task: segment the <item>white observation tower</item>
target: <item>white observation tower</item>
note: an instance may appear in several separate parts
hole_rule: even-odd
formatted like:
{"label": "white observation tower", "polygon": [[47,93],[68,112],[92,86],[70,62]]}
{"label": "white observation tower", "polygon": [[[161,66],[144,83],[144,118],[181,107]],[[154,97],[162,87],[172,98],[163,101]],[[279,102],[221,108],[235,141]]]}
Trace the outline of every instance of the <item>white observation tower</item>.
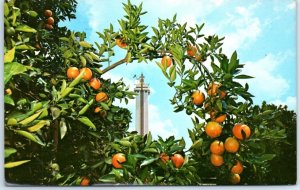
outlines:
{"label": "white observation tower", "polygon": [[150,90],[147,84],[144,83],[144,76],[142,73],[141,76],[140,75],[139,80],[135,87],[134,91],[137,93],[136,100],[136,130],[138,133],[139,134],[143,135],[147,134],[149,130],[148,125],[148,95],[150,94]]}

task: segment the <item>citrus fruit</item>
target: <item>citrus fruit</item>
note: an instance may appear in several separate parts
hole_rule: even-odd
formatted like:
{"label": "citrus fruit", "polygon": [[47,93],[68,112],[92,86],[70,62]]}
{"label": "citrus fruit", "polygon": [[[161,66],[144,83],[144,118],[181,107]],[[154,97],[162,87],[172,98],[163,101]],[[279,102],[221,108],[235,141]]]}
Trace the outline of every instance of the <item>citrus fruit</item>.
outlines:
{"label": "citrus fruit", "polygon": [[92,77],[92,72],[89,68],[85,67],[85,68],[80,69],[80,72],[84,72],[83,79],[86,80],[90,80]]}
{"label": "citrus fruit", "polygon": [[68,67],[67,73],[67,77],[70,79],[74,79],[79,75],[79,71],[77,67],[70,67],[69,69]]}
{"label": "citrus fruit", "polygon": [[99,113],[101,110],[101,108],[100,107],[96,107],[94,111],[95,113]]}
{"label": "citrus fruit", "polygon": [[237,165],[235,165],[231,168],[231,172],[234,174],[241,174],[243,171],[243,166],[240,161],[237,161],[236,164]]}
{"label": "citrus fruit", "polygon": [[[235,137],[240,140],[243,140],[245,136],[246,139],[249,138],[249,137],[251,133],[251,129],[246,125],[240,123],[236,124],[232,129],[232,132]],[[244,132],[244,137],[243,135]]]}
{"label": "citrus fruit", "polygon": [[197,48],[194,46],[188,46],[187,51],[187,55],[191,57],[195,56],[195,55],[197,52]]}
{"label": "citrus fruit", "polygon": [[98,90],[101,86],[101,84],[100,80],[96,78],[92,78],[89,82],[89,84],[94,90]]}
{"label": "citrus fruit", "polygon": [[80,185],[83,186],[89,186],[90,182],[90,180],[89,179],[84,177],[81,182]]}
{"label": "citrus fruit", "polygon": [[222,131],[222,128],[220,124],[216,122],[208,122],[205,128],[206,133],[209,137],[214,138],[219,137]]}
{"label": "citrus fruit", "polygon": [[104,102],[108,100],[108,98],[107,94],[103,92],[99,92],[96,96],[95,98],[97,102]]}
{"label": "citrus fruit", "polygon": [[210,146],[210,150],[212,154],[222,155],[223,154],[225,149],[224,148],[224,143],[222,141],[216,140],[212,142]]}
{"label": "citrus fruit", "polygon": [[216,116],[216,114],[213,110],[212,112],[211,110],[210,115],[211,120],[216,122],[220,123],[224,122],[227,116],[226,114],[223,114]]}
{"label": "citrus fruit", "polygon": [[51,17],[52,15],[52,11],[50,10],[46,10],[45,9],[44,14],[46,17]]}
{"label": "citrus fruit", "polygon": [[12,90],[9,88],[5,90],[5,92],[7,95],[11,95],[12,94]]}
{"label": "citrus fruit", "polygon": [[165,153],[161,153],[160,156],[160,160],[164,163],[165,163],[169,160],[169,156]]}
{"label": "citrus fruit", "polygon": [[209,84],[207,94],[210,96],[216,96],[218,89],[221,85],[221,83],[217,82],[213,82],[215,83],[211,83]]}
{"label": "citrus fruit", "polygon": [[238,174],[231,174],[229,180],[232,184],[236,184],[240,182],[240,175]]}
{"label": "citrus fruit", "polygon": [[125,48],[127,45],[125,41],[124,40],[124,39],[119,38],[117,39],[116,40],[117,47],[118,46],[121,48]]}
{"label": "citrus fruit", "polygon": [[222,100],[223,99],[225,98],[227,94],[226,91],[222,90],[221,90],[219,94],[219,96]]}
{"label": "citrus fruit", "polygon": [[193,92],[192,96],[192,100],[195,105],[202,105],[205,99],[205,97],[204,93],[201,93],[203,92],[196,90],[198,91]]}
{"label": "citrus fruit", "polygon": [[184,163],[184,159],[182,155],[180,154],[174,154],[171,158],[173,164],[176,168],[180,168],[183,164]]}
{"label": "citrus fruit", "polygon": [[52,25],[54,24],[54,20],[53,17],[49,17],[47,20],[47,24]]}
{"label": "citrus fruit", "polygon": [[121,162],[122,163],[126,162],[126,158],[124,154],[120,153],[115,154],[112,158],[112,163],[113,167],[118,168],[122,168]]}
{"label": "citrus fruit", "polygon": [[215,154],[211,154],[210,159],[210,160],[212,164],[212,165],[217,166],[217,167],[222,165],[224,162],[224,160],[222,156],[220,155]]}
{"label": "citrus fruit", "polygon": [[161,61],[162,65],[166,67],[170,67],[172,64],[172,60],[170,56],[164,56]]}
{"label": "citrus fruit", "polygon": [[232,153],[236,153],[238,151],[239,147],[239,143],[236,139],[232,137],[228,137],[225,141],[225,150],[228,152]]}
{"label": "citrus fruit", "polygon": [[45,24],[45,28],[51,30],[55,29],[54,28],[53,26],[49,24]]}

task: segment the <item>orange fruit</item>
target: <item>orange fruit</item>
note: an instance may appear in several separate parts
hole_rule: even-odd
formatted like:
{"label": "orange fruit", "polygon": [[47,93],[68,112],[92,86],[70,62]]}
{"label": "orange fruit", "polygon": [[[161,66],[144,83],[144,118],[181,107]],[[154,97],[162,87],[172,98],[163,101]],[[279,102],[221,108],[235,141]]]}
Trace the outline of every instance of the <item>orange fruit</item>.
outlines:
{"label": "orange fruit", "polygon": [[5,92],[7,95],[11,95],[12,94],[12,90],[9,88],[5,90]]}
{"label": "orange fruit", "polygon": [[121,162],[122,163],[126,162],[126,158],[124,154],[120,153],[115,154],[112,158],[112,163],[113,167],[118,168],[122,168]]}
{"label": "orange fruit", "polygon": [[47,20],[47,24],[52,25],[54,24],[54,20],[53,17],[49,17]]}
{"label": "orange fruit", "polygon": [[221,85],[221,83],[217,82],[213,82],[215,83],[211,83],[209,84],[207,94],[210,96],[216,96],[218,89]]}
{"label": "orange fruit", "polygon": [[81,182],[80,185],[83,186],[89,186],[90,182],[90,180],[88,178],[84,177]]}
{"label": "orange fruit", "polygon": [[108,98],[107,94],[103,92],[99,92],[96,96],[95,98],[97,102],[104,102],[108,100]]}
{"label": "orange fruit", "polygon": [[225,150],[228,152],[232,153],[236,153],[239,149],[239,143],[236,139],[232,137],[228,137],[225,141]]}
{"label": "orange fruit", "polygon": [[87,81],[91,79],[92,77],[92,72],[89,68],[85,67],[85,68],[80,69],[80,73],[83,72],[84,72],[83,79]]}
{"label": "orange fruit", "polygon": [[201,61],[202,59],[201,55],[197,53],[195,57],[196,62],[197,61]]}
{"label": "orange fruit", "polygon": [[225,149],[224,148],[224,143],[222,141],[216,140],[212,142],[210,146],[210,150],[212,154],[222,155],[223,154]]}
{"label": "orange fruit", "polygon": [[221,90],[219,94],[219,96],[222,100],[223,99],[225,98],[227,94],[226,91]]}
{"label": "orange fruit", "polygon": [[184,163],[184,159],[182,155],[180,154],[174,154],[171,158],[173,164],[176,168],[180,168],[183,164]]}
{"label": "orange fruit", "polygon": [[70,67],[69,69],[68,67],[67,73],[67,77],[70,79],[74,79],[79,75],[79,71],[77,67]]}
{"label": "orange fruit", "polygon": [[125,48],[127,45],[125,41],[123,40],[125,39],[117,38],[116,41],[117,46],[119,46],[121,48]]}
{"label": "orange fruit", "polygon": [[196,90],[198,91],[193,92],[192,96],[192,100],[195,105],[202,105],[205,99],[205,97],[204,93],[201,93],[203,92]]}
{"label": "orange fruit", "polygon": [[241,174],[243,171],[243,166],[240,161],[237,161],[236,165],[235,165],[231,168],[231,172],[234,174]]}
{"label": "orange fruit", "polygon": [[89,85],[95,90],[98,90],[101,86],[102,85],[99,79],[95,78],[94,78],[89,81]]}
{"label": "orange fruit", "polygon": [[232,184],[236,184],[240,182],[240,175],[238,174],[231,174],[229,180]]}
{"label": "orange fruit", "polygon": [[45,9],[44,14],[46,17],[51,17],[52,15],[52,11],[50,10],[46,10]]}
{"label": "orange fruit", "polygon": [[224,122],[227,116],[226,114],[222,114],[216,117],[216,114],[213,110],[212,112],[211,110],[210,115],[211,120],[216,122],[220,123]]}
{"label": "orange fruit", "polygon": [[160,156],[160,160],[164,163],[165,163],[169,160],[169,156],[165,153],[161,153]]}
{"label": "orange fruit", "polygon": [[187,55],[191,57],[194,57],[197,52],[197,48],[194,46],[188,46],[187,51]]}
{"label": "orange fruit", "polygon": [[51,30],[55,29],[54,28],[53,26],[49,24],[45,24],[45,28]]}
{"label": "orange fruit", "polygon": [[167,56],[164,56],[161,61],[162,65],[166,67],[170,67],[172,65],[172,61],[171,57]]}
{"label": "orange fruit", "polygon": [[216,122],[214,122],[210,121],[212,122],[208,122],[205,128],[205,131],[208,136],[212,138],[215,138],[220,136],[222,131],[222,128],[220,124]]}
{"label": "orange fruit", "polygon": [[246,134],[245,135],[246,140],[248,137],[249,139],[249,137],[251,133],[251,129],[246,125],[238,123],[239,124],[237,124],[232,128],[232,132],[235,137],[240,140],[244,140],[243,135],[242,133]]}
{"label": "orange fruit", "polygon": [[212,165],[217,166],[217,167],[222,165],[224,162],[224,160],[222,156],[220,155],[215,154],[211,154],[210,159],[210,160],[212,164]]}
{"label": "orange fruit", "polygon": [[96,107],[94,111],[95,113],[99,113],[101,110],[101,108],[100,107]]}

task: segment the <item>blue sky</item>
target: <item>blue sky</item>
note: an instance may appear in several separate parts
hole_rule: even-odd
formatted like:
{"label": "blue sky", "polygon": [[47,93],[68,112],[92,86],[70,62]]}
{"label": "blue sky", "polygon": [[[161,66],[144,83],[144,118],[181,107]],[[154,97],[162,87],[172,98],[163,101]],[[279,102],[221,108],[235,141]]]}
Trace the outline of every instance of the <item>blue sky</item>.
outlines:
{"label": "blue sky", "polygon": [[[268,103],[285,104],[291,109],[296,110],[296,3],[292,0],[263,0],[259,1],[235,0],[143,0],[143,9],[149,12],[142,17],[142,21],[145,25],[156,26],[158,18],[171,18],[177,12],[178,22],[182,23],[187,22],[189,26],[193,26],[195,23],[200,24],[205,22],[204,33],[209,35],[214,34],[225,37],[223,49],[229,57],[234,50],[237,50],[240,62],[245,65],[244,74],[250,75],[256,77],[248,82],[250,86],[250,92],[255,95],[254,103],[259,104],[265,99]],[[143,73],[151,88],[151,94],[149,98],[149,123],[151,132],[155,135],[160,135],[165,138],[173,134],[178,138],[184,137],[189,142],[187,128],[193,128],[190,118],[184,113],[174,113],[169,100],[175,92],[167,85],[167,81],[154,62],[149,64],[141,63],[132,63],[128,65],[123,65],[104,75],[103,77],[117,80],[123,77],[125,82],[134,88],[135,79],[132,77],[136,74],[139,75]],[[101,42],[95,32],[104,30],[111,23],[117,28],[119,27],[117,20],[122,18],[124,14],[121,2],[127,1],[87,0],[78,0],[77,19],[60,24],[67,25],[71,30],[82,31],[86,31],[89,42]],[[126,50],[120,50],[114,60],[116,61],[124,56]],[[133,113],[133,117],[135,117],[134,108],[134,101],[131,101],[128,107]],[[142,0],[132,0],[131,2],[138,5]],[[133,122],[130,129],[134,129],[134,118]]]}

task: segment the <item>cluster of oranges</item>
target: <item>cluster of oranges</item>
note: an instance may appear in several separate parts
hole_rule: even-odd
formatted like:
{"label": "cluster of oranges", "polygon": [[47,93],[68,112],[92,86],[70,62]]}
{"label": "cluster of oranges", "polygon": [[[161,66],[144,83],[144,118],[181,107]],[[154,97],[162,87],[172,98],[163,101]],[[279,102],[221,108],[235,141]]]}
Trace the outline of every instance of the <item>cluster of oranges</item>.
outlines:
{"label": "cluster of oranges", "polygon": [[[95,90],[99,90],[102,84],[98,78],[92,78],[93,74],[90,68],[85,67],[79,70],[77,67],[69,67],[67,71],[67,77],[70,79],[74,79],[82,72],[84,72],[83,76],[83,80],[85,81],[89,81],[89,86]],[[96,94],[95,98],[97,102],[104,102],[108,100],[108,98],[107,94],[103,92],[100,92]]]}
{"label": "cluster of oranges", "polygon": [[[239,124],[235,124],[232,130],[233,137],[228,137],[225,141],[225,143],[219,140],[214,140],[210,145],[210,151],[211,153],[210,160],[212,164],[213,165],[217,167],[223,165],[224,161],[223,156],[222,156],[225,151],[225,150],[229,153],[234,153],[238,152],[240,144],[239,145],[239,140],[243,140],[249,138],[251,132],[250,128],[246,125],[238,123]],[[212,121],[207,123],[205,127],[206,134],[211,138],[215,138],[220,136],[222,132],[222,128],[220,124]],[[240,175],[243,171],[243,166],[241,162],[242,161],[237,160],[234,166],[231,167],[231,171],[230,180],[231,183],[235,184],[240,182],[240,178],[239,173]]]}
{"label": "cluster of oranges", "polygon": [[54,19],[52,16],[52,11],[47,9],[47,10],[44,11],[44,14],[47,19],[45,22],[45,28],[51,30],[53,29]]}
{"label": "cluster of oranges", "polygon": [[[117,153],[113,155],[112,160],[112,164],[114,168],[119,168],[119,169],[123,168],[122,163],[126,162],[126,158],[125,154],[121,153]],[[173,164],[176,168],[180,168],[183,164],[184,162],[184,158],[180,153],[179,155],[178,153],[171,156],[171,160]],[[170,160],[170,157],[165,153],[161,153],[160,156],[160,160],[164,163],[165,163]]]}

